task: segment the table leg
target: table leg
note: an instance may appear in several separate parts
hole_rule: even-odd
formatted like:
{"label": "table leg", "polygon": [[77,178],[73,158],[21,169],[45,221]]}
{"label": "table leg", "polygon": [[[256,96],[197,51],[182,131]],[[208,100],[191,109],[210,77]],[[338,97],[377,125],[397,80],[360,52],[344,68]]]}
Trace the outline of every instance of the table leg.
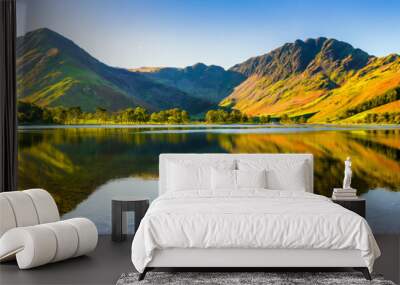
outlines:
{"label": "table leg", "polygon": [[123,213],[122,204],[117,201],[112,201],[112,240],[115,241],[122,241],[123,239]]}
{"label": "table leg", "polygon": [[135,226],[134,235],[138,229],[139,225],[147,210],[149,206],[149,205],[148,201],[147,203],[141,203],[141,204],[136,206],[135,213]]}

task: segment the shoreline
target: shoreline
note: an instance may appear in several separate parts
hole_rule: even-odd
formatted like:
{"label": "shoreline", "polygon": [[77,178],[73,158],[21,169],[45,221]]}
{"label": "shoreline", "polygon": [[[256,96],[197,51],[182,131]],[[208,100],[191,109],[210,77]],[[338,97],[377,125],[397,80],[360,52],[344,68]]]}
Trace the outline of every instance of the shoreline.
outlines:
{"label": "shoreline", "polygon": [[355,130],[359,129],[376,130],[385,130],[400,129],[400,125],[396,124],[387,124],[383,125],[369,124],[205,124],[200,123],[196,124],[82,124],[60,125],[53,124],[45,125],[19,125],[17,130],[34,130],[57,129],[116,129],[120,128],[133,129],[160,128],[164,129],[175,128],[179,128],[214,129],[218,128],[229,129],[235,128],[244,129],[312,129],[330,130],[328,129],[337,130]]}

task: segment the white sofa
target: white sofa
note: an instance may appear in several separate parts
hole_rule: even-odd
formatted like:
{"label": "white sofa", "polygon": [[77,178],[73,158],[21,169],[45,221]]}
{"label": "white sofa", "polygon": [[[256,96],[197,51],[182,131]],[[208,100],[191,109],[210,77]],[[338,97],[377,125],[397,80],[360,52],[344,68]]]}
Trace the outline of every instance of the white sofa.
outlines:
{"label": "white sofa", "polygon": [[97,229],[93,222],[85,218],[77,218],[61,221],[57,207],[53,198],[48,192],[42,189],[30,189],[24,191],[4,192],[0,194],[0,262],[16,259],[20,269],[27,269],[62,260],[83,255],[95,249],[98,238],[98,234]]}

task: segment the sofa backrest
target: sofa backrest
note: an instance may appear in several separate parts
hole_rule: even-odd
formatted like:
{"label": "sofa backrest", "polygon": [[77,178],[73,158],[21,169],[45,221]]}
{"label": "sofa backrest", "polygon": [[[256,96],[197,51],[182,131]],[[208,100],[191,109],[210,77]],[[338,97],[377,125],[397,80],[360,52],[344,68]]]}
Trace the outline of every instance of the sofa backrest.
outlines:
{"label": "sofa backrest", "polygon": [[306,182],[305,191],[313,193],[313,154],[180,154],[174,153],[176,154],[160,154],[159,159],[159,196],[167,191],[168,170],[167,170],[169,161],[190,161],[194,163],[198,162],[204,164],[205,162],[210,164],[210,166],[215,165],[217,161],[228,161],[232,160],[236,166],[241,162],[249,162],[253,161],[258,163],[262,162],[276,166],[282,165],[295,164],[303,161],[305,165],[304,177]]}
{"label": "sofa backrest", "polygon": [[12,228],[19,227],[29,226],[46,223],[55,222],[60,220],[58,209],[54,200],[48,192],[42,189],[28,189],[30,190],[5,192],[0,193],[0,237],[7,231]]}

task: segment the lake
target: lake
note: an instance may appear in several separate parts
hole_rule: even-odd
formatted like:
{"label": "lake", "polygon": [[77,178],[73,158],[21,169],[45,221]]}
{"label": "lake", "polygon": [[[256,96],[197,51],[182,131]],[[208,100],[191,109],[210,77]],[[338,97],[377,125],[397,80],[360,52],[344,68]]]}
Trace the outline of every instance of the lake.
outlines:
{"label": "lake", "polygon": [[314,193],[331,196],[332,187],[340,187],[342,183],[345,157],[351,156],[353,161],[353,179],[352,186],[358,189],[358,194],[367,200],[367,219],[375,233],[400,233],[400,127],[351,127],[313,126],[301,127],[249,125],[235,125],[131,126],[120,126],[32,126],[19,128],[19,146],[18,161],[19,189],[39,187],[48,190],[53,196],[64,218],[82,216],[87,217],[95,222],[101,234],[111,233],[111,200],[113,196],[128,195],[148,196],[152,200],[157,197],[158,159],[159,153],[312,153],[314,157]]}

